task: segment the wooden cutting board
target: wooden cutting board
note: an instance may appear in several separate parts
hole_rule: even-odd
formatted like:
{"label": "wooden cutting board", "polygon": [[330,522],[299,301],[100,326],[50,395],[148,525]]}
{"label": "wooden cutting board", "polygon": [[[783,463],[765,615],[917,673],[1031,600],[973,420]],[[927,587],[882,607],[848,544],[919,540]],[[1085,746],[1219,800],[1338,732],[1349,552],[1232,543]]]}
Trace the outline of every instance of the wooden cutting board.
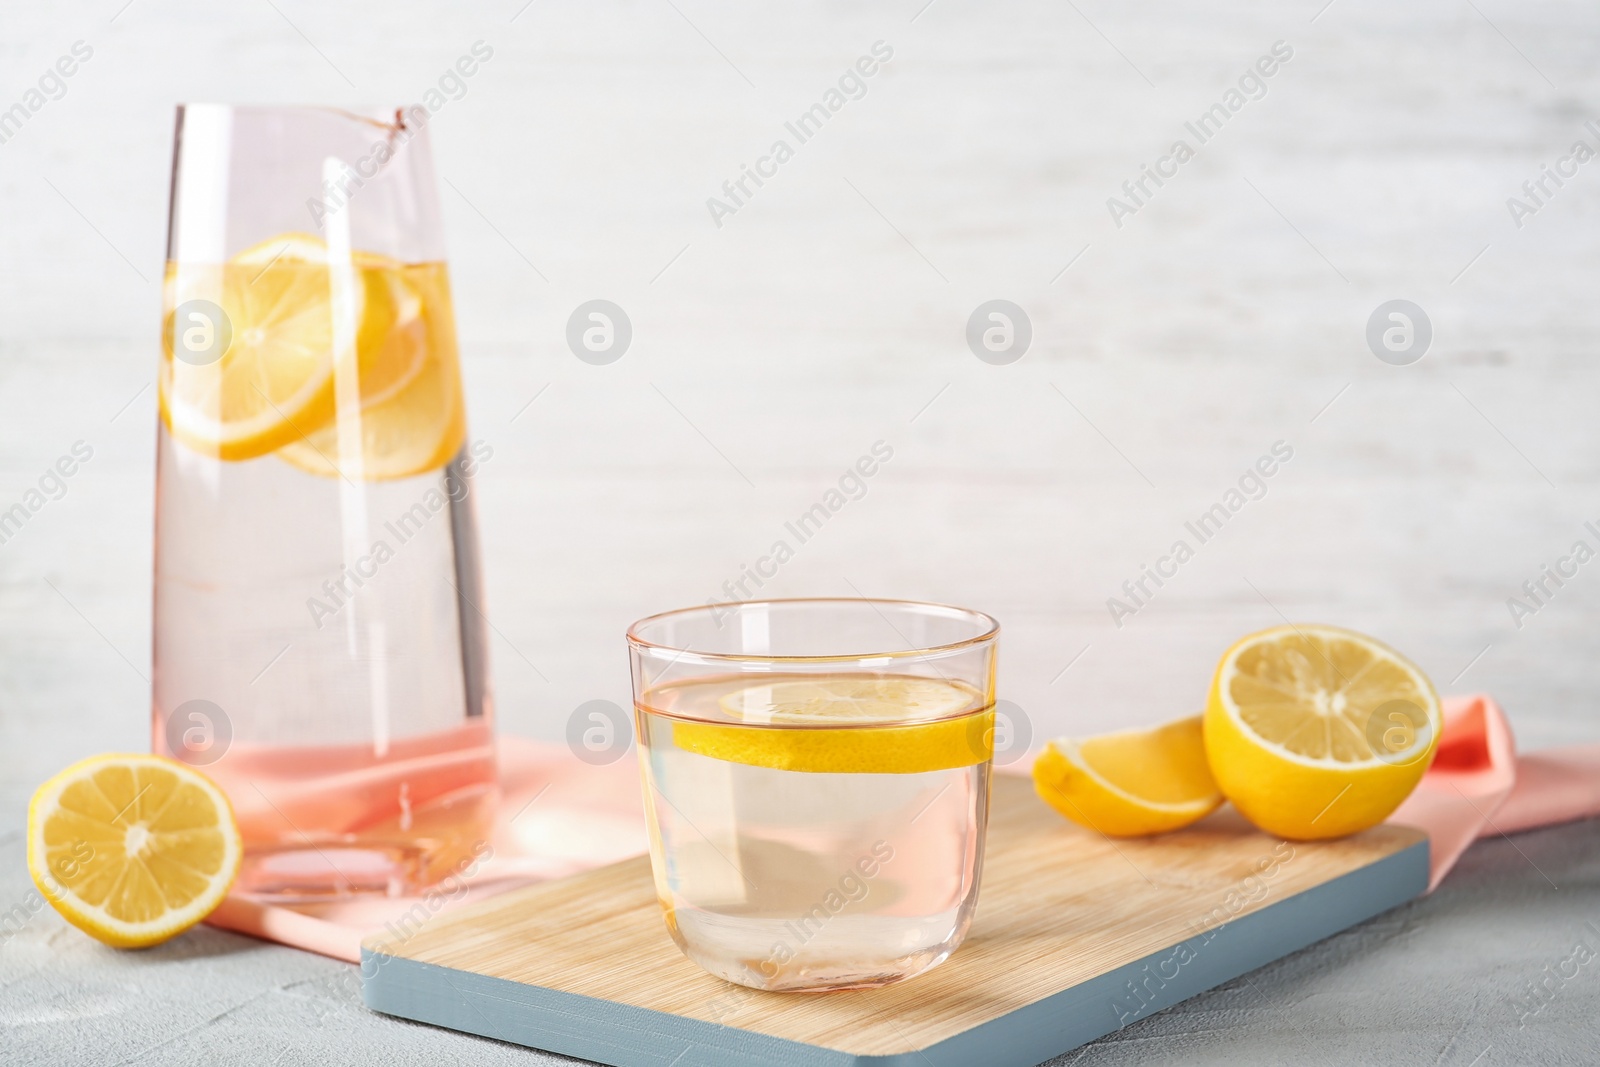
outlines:
{"label": "wooden cutting board", "polygon": [[819,994],[763,993],[714,979],[683,957],[667,935],[646,856],[513,892],[430,919],[409,935],[375,934],[363,947],[363,988],[367,1006],[381,1012],[620,1067],[780,1067],[1034,1065],[1383,912],[1423,892],[1429,871],[1426,834],[1388,825],[1339,841],[1291,844],[1266,836],[1225,810],[1187,830],[1149,840],[1110,840],[1067,823],[1036,798],[1027,779],[997,775],[977,915],[968,938],[946,963],[913,980],[881,989]]}

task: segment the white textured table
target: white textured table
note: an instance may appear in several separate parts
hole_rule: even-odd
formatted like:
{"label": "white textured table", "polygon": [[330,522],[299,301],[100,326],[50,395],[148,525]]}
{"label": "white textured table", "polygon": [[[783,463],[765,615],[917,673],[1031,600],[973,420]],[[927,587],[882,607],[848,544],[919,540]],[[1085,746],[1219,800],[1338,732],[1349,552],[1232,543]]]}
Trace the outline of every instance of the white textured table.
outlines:
{"label": "white textured table", "polygon": [[[220,6],[194,0],[99,0],[89,5],[9,4],[0,19],[0,512],[79,440],[94,456],[0,551],[0,911],[23,899],[22,803],[40,779],[79,755],[146,745],[154,347],[175,100],[390,102],[419,99],[478,40],[494,52],[434,120],[474,433],[493,445],[480,493],[501,729],[554,740],[583,700],[628,700],[621,630],[637,615],[717,596],[878,440],[894,458],[766,583],[773,595],[876,593],[987,608],[1005,623],[1001,694],[1021,708],[1035,737],[1157,720],[1196,710],[1216,655],[1236,635],[1289,617],[1351,624],[1409,650],[1447,690],[1489,689],[1507,706],[1524,746],[1598,740],[1600,565],[1587,566],[1517,628],[1506,603],[1600,519],[1600,365],[1594,358],[1600,272],[1600,162],[1525,194],[1580,139],[1600,149],[1594,6],[1470,0],[1403,6],[1320,0],[1273,7],[962,2],[764,7],[692,0],[375,5],[365,14],[294,0]],[[1517,1002],[1600,926],[1600,826],[1589,823],[1478,845],[1437,895],[1088,1047],[1071,1063],[1581,1062],[1592,1055],[1600,975],[1584,966],[1519,1030]],[[45,911],[0,944],[0,1062],[540,1062],[538,1054],[374,1016],[358,1007],[341,964],[207,930],[138,956],[100,949]],[[1120,628],[1105,606],[1280,439],[1294,458]],[[880,40],[894,55],[718,227],[707,205]],[[565,348],[566,317],[593,297],[618,302],[634,323],[632,348],[613,366],[588,366]],[[1011,366],[981,363],[964,340],[968,315],[991,298],[1015,301],[1031,318],[1032,347]],[[1434,336],[1420,363],[1391,367],[1367,348],[1368,316],[1395,297],[1423,307]],[[1292,54],[1205,144],[1187,129],[1280,40]],[[91,51],[59,94],[27,92],[79,40]],[[1143,163],[1177,174],[1128,198]],[[1180,137],[1196,150],[1182,165],[1161,162]]]}

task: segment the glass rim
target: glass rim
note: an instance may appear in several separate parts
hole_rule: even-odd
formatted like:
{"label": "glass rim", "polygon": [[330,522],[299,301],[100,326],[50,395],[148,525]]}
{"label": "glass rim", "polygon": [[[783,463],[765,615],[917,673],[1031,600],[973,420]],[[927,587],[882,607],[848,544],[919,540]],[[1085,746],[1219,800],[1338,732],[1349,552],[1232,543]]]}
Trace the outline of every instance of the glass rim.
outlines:
{"label": "glass rim", "polygon": [[[935,657],[993,642],[1000,635],[1000,623],[986,612],[933,601],[871,597],[800,597],[758,599],[709,603],[655,613],[636,620],[626,630],[626,639],[631,649],[651,650],[717,662],[770,663],[816,663],[888,658],[922,658]],[[969,638],[911,649],[888,651],[864,651],[819,655],[794,655],[710,652],[649,640],[640,635],[641,628],[667,619],[723,609],[735,612],[750,608],[805,604],[826,604],[929,608],[974,620],[984,627],[981,633]]]}
{"label": "glass rim", "polygon": [[[379,114],[401,117],[407,117],[413,107],[420,106],[414,102],[402,104],[360,104],[347,106],[307,103],[274,104],[254,103],[236,103],[212,100],[179,101],[175,106],[175,113],[181,115],[190,111],[212,110],[239,113],[321,114],[339,117],[377,128],[395,130],[401,125],[396,121],[379,118]],[[419,128],[426,123],[418,123]]]}

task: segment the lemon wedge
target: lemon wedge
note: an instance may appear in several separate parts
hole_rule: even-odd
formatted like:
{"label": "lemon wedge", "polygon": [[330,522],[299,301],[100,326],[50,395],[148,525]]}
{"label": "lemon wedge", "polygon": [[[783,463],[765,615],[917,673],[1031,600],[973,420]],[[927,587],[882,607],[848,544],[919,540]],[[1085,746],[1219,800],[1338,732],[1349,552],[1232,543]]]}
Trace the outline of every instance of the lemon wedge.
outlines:
{"label": "lemon wedge", "polygon": [[1437,694],[1423,671],[1393,649],[1364,634],[1327,625],[1285,625],[1247,636],[1226,651],[1216,671],[1204,719],[1204,738],[1210,766],[1225,795],[1259,828],[1289,839],[1317,839],[1350,834],[1382,822],[1409,795],[1431,763],[1443,725]]}
{"label": "lemon wedge", "polygon": [[1224,799],[1208,768],[1199,715],[1149,729],[1111,733],[1080,739],[1065,738],[1050,742],[1032,766],[1036,793],[1052,807],[1073,822],[1109,836],[1139,836],[1166,832],[1191,824],[1217,808]]}
{"label": "lemon wedge", "polygon": [[28,869],[40,892],[65,919],[104,943],[119,947],[144,947],[167,940],[201,921],[223,900],[236,875],[243,850],[228,800],[212,782],[189,767],[164,757],[144,754],[109,754],[76,762],[43,784],[31,798],[28,820]]}
{"label": "lemon wedge", "polygon": [[785,770],[830,773],[917,773],[976,765],[993,757],[993,711],[977,690],[958,682],[907,676],[819,676],[750,686],[725,694],[718,703],[722,712],[739,725],[678,721],[673,724],[673,740],[680,749],[720,760]]}

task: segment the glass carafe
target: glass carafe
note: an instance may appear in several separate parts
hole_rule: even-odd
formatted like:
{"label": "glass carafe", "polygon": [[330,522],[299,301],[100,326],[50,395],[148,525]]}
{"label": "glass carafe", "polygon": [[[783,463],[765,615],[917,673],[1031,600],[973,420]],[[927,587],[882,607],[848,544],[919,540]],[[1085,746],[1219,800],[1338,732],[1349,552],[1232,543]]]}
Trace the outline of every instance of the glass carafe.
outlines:
{"label": "glass carafe", "polygon": [[448,874],[485,837],[496,793],[492,717],[474,516],[473,477],[493,450],[469,441],[424,108],[359,114],[331,109],[186,105],[178,109],[160,356],[154,585],[153,744],[213,777],[229,795],[247,847],[238,889],[283,900],[414,892]]}

